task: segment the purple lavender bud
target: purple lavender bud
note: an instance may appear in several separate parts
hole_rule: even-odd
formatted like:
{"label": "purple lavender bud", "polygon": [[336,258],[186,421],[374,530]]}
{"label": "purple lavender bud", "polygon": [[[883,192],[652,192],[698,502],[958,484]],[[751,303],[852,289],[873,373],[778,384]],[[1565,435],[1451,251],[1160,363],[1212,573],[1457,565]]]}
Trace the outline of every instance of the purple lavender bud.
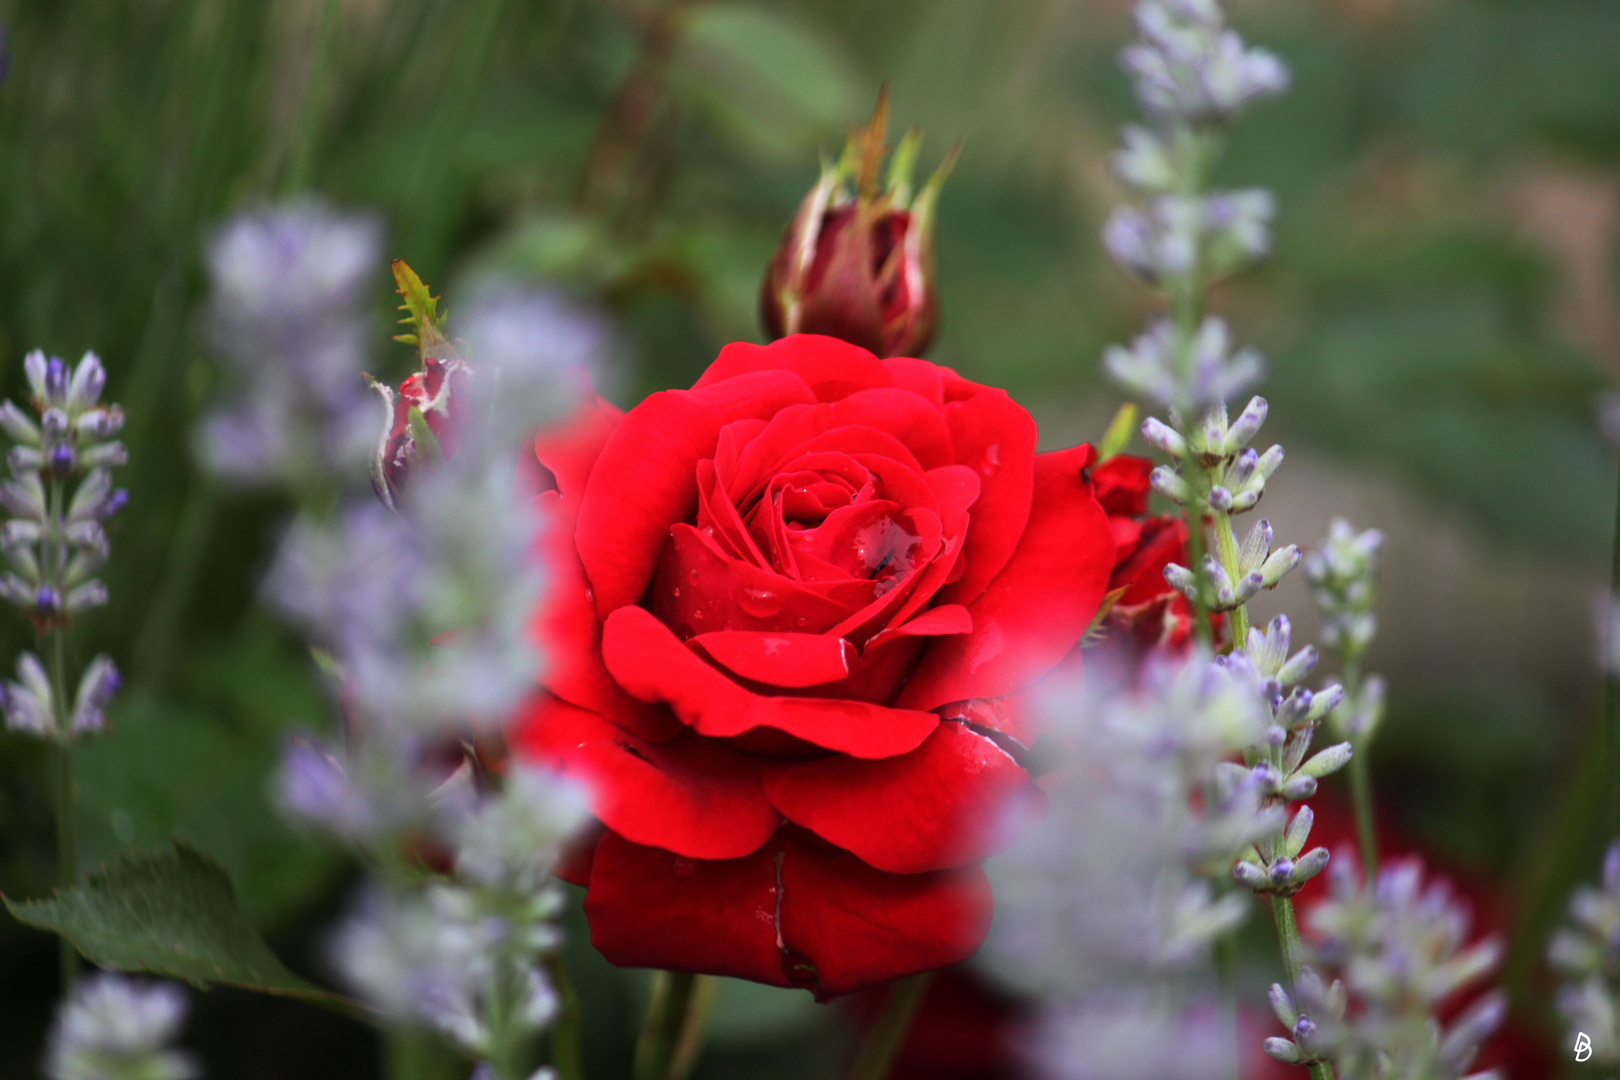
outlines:
{"label": "purple lavender bud", "polygon": [[60,611],[62,604],[60,593],[52,586],[47,584],[39,587],[35,594],[34,601],[34,607],[43,614],[54,614]]}
{"label": "purple lavender bud", "polygon": [[1293,1027],[1294,1038],[1301,1040],[1309,1040],[1317,1029],[1317,1025],[1307,1016],[1301,1015]]}
{"label": "purple lavender bud", "polygon": [[74,733],[81,735],[97,733],[105,728],[105,709],[122,685],[122,677],[111,659],[104,654],[96,656],[82,676],[76,693],[71,723]]}
{"label": "purple lavender bud", "polygon": [[86,409],[95,404],[105,388],[106,372],[95,352],[86,352],[74,371],[67,395],[69,410],[75,412]]}
{"label": "purple lavender bud", "polygon": [[97,506],[93,512],[97,520],[104,521],[116,513],[128,503],[128,493],[126,489],[115,489]]}
{"label": "purple lavender bud", "polygon": [[42,350],[34,349],[26,355],[24,363],[25,375],[34,399],[36,403],[45,401],[45,378],[47,362]]}
{"label": "purple lavender bud", "polygon": [[49,453],[48,460],[49,470],[58,477],[64,477],[71,474],[76,463],[77,456],[73,447],[65,442],[53,447]]}
{"label": "purple lavender bud", "polygon": [[75,424],[81,437],[90,441],[97,441],[108,438],[117,433],[124,426],[124,416],[120,407],[115,405],[93,408],[83,413],[76,419]]}
{"label": "purple lavender bud", "polygon": [[42,429],[47,440],[60,438],[66,434],[70,427],[70,421],[67,413],[59,407],[52,407],[45,410],[41,419]]}
{"label": "purple lavender bud", "polygon": [[53,356],[48,359],[44,381],[45,398],[49,405],[59,407],[65,404],[69,385],[67,368],[61,358]]}
{"label": "purple lavender bud", "polygon": [[1268,873],[1271,882],[1276,885],[1284,885],[1288,883],[1294,873],[1294,864],[1292,860],[1285,858],[1280,858],[1270,865]]}
{"label": "purple lavender bud", "polygon": [[1611,892],[1620,894],[1620,841],[1614,841],[1608,849],[1603,864],[1603,877],[1604,887]]}

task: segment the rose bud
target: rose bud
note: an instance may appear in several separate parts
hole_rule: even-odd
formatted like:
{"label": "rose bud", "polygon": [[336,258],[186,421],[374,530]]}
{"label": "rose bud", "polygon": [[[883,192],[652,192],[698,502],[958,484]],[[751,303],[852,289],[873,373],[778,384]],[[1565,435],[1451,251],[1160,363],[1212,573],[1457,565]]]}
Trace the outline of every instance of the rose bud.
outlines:
{"label": "rose bud", "polygon": [[801,203],[768,267],[761,291],[761,317],[771,339],[802,332],[835,336],[885,357],[922,355],[934,335],[937,317],[932,250],[933,219],[939,192],[961,149],[958,141],[920,192],[912,196],[911,173],[922,137],[915,129],[907,134],[892,157],[884,185],[879,187],[879,171],[886,151],[887,91],[885,86],[869,125],[850,134],[842,158],[835,164],[824,163],[819,181]]}
{"label": "rose bud", "polygon": [[433,297],[418,275],[402,260],[395,260],[391,265],[406,316],[400,323],[411,326],[412,332],[396,336],[395,340],[417,346],[423,369],[405,379],[396,394],[390,387],[368,378],[369,385],[382,397],[388,419],[371,465],[371,481],[378,496],[388,508],[393,509],[413,467],[420,460],[433,461],[450,452],[458,400],[464,398],[463,387],[470,370],[444,332],[445,320],[438,312],[438,297]]}

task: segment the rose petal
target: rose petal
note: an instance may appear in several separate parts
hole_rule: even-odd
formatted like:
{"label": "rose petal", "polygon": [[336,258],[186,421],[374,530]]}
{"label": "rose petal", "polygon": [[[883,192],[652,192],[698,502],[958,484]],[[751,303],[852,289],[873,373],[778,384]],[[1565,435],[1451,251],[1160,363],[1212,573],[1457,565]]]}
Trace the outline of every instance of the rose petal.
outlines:
{"label": "rose petal", "polygon": [[[905,976],[949,966],[974,955],[987,932],[993,905],[988,879],[979,867],[914,875],[895,875],[876,870],[848,853],[797,843],[783,834],[781,931],[784,943],[813,967],[816,997],[823,1000]],[[794,981],[806,985],[808,975],[793,964]]]}
{"label": "rose petal", "polygon": [[1122,454],[1113,457],[1093,468],[1090,473],[1095,497],[1109,516],[1139,517],[1147,513],[1150,486],[1149,477],[1155,463],[1149,458]]}
{"label": "rose petal", "polygon": [[1026,687],[1063,660],[1084,633],[1103,598],[1114,559],[1114,544],[1107,520],[1080,474],[1093,452],[1088,445],[1066,451],[1036,455],[1034,503],[1022,541],[1007,566],[969,608],[975,626],[970,634],[938,639],[923,656],[897,703],[901,707],[933,709],[953,701],[1004,695]]}
{"label": "rose petal", "polygon": [[763,346],[742,342],[727,344],[692,388],[698,389],[757,372],[773,370],[790,371],[802,378],[821,401],[835,401],[867,388],[889,385],[890,377],[882,364],[870,351],[834,337],[811,334],[794,334]]}
{"label": "rose petal", "polygon": [[551,473],[564,500],[576,503],[581,497],[591,470],[613,431],[624,416],[623,411],[601,398],[593,398],[581,404],[567,420],[543,431],[536,437],[534,448],[537,459]]}
{"label": "rose petal", "polygon": [[943,409],[955,447],[956,461],[975,470],[981,479],[981,491],[974,506],[963,550],[965,567],[962,577],[941,591],[941,602],[971,603],[1008,564],[1028,524],[1033,497],[1036,423],[1026,410],[1001,391],[987,389],[965,400],[952,402]]}
{"label": "rose petal", "polygon": [[913,453],[926,470],[960,462],[953,449],[953,433],[939,407],[909,390],[894,388],[862,390],[830,405],[838,426],[867,427],[894,435]]}
{"label": "rose petal", "polygon": [[890,358],[882,361],[883,367],[889,374],[895,385],[912,391],[938,407],[944,407],[942,371],[941,367],[925,360],[910,358]]}
{"label": "rose petal", "polygon": [[792,373],[769,371],[726,380],[700,391],[667,391],[651,395],[624,416],[605,444],[585,486],[575,537],[600,615],[639,600],[652,576],[673,524],[693,519],[697,505],[696,463],[713,456],[720,428],[738,418],[770,416],[785,407],[812,399],[810,389]]}
{"label": "rose petal", "polygon": [[910,751],[920,744],[939,722],[932,713],[883,707],[863,702],[807,697],[777,697],[751,693],[689,651],[668,628],[643,609],[627,607],[614,612],[604,625],[603,652],[608,669],[628,692],[644,701],[667,703],[681,720],[701,734],[719,738],[738,736],[760,727],[777,730],[823,748],[863,758],[885,758]]}
{"label": "rose petal", "polygon": [[597,846],[584,908],[590,924],[592,944],[613,964],[734,977],[784,987],[791,985],[783,972],[776,925],[778,888],[776,860],[772,845],[744,858],[722,861],[697,861],[654,847],[637,845],[609,831]]}
{"label": "rose petal", "polygon": [[734,675],[753,682],[779,687],[802,688],[837,682],[849,674],[856,650],[850,643],[841,639],[822,635],[778,632],[720,631],[698,635],[687,642]]}
{"label": "rose petal", "polygon": [[847,853],[823,849],[783,830],[765,848],[745,858],[722,861],[690,860],[656,848],[637,845],[609,831],[598,844],[585,905],[593,944],[612,964],[738,977],[777,986],[803,986],[823,1000],[879,983],[956,963],[973,955],[988,929],[992,902],[987,878],[979,868],[918,875],[891,875],[873,869]]}
{"label": "rose petal", "polygon": [[788,819],[877,868],[891,873],[912,874],[966,865],[995,853],[1003,838],[997,827],[1007,798],[1030,786],[1029,775],[1003,749],[959,722],[941,723],[915,751],[877,763],[835,756],[807,762],[765,764],[761,774],[767,797]]}
{"label": "rose petal", "polygon": [[594,714],[551,698],[530,704],[512,730],[514,751],[527,760],[541,760],[565,775],[581,780],[590,792],[593,814],[612,830],[636,842],[660,847],[692,858],[727,859],[740,857],[758,849],[776,830],[780,818],[762,793],[757,762],[719,742],[704,739],[688,731],[660,744],[638,739]]}
{"label": "rose petal", "polygon": [[601,623],[573,543],[573,505],[556,492],[546,492],[536,499],[548,516],[548,523],[540,539],[550,573],[544,596],[531,625],[531,631],[544,650],[546,662],[539,681],[550,691],[568,702],[609,718],[626,730],[655,741],[671,737],[681,728],[669,713],[655,709],[627,694],[609,674],[601,659]]}

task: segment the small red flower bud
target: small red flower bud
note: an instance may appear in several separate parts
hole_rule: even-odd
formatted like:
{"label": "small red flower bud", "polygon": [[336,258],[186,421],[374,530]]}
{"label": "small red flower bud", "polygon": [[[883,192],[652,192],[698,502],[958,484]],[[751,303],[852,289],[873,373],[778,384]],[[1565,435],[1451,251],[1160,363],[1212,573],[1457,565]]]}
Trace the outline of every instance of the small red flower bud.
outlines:
{"label": "small red flower bud", "polygon": [[904,137],[890,162],[887,179],[880,189],[878,175],[886,150],[887,92],[884,88],[869,125],[850,134],[843,156],[836,164],[824,163],[819,181],[801,203],[769,265],[761,291],[761,315],[766,331],[773,339],[800,332],[833,336],[865,348],[881,357],[922,355],[932,339],[938,318],[932,252],[933,218],[940,190],[960,152],[959,142],[913,199],[910,176],[922,137],[915,129]]}
{"label": "small red flower bud", "polygon": [[387,413],[387,422],[371,466],[371,480],[379,499],[393,509],[413,467],[418,461],[438,459],[453,452],[454,431],[461,402],[465,400],[464,384],[471,371],[444,333],[444,318],[437,313],[437,301],[411,268],[400,259],[391,264],[407,318],[400,321],[411,326],[414,332],[397,336],[395,340],[417,346],[424,369],[407,377],[396,391],[371,379],[370,386],[382,397]]}

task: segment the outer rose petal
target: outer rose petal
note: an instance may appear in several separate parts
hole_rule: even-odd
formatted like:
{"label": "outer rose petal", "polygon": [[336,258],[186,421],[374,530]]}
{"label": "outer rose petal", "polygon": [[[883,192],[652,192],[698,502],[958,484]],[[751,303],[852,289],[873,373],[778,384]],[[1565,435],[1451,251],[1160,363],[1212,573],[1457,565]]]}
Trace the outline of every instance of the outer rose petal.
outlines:
{"label": "outer rose petal", "polygon": [[854,647],[844,639],[813,634],[742,631],[721,631],[697,635],[687,641],[721,666],[741,678],[764,685],[792,688],[806,688],[839,681],[848,676],[855,653]]}
{"label": "outer rose petal", "polygon": [[1007,565],[1019,545],[1030,516],[1034,487],[1033,472],[1037,434],[1035,422],[1026,410],[1001,391],[987,389],[967,399],[950,403],[943,409],[951,431],[958,462],[976,471],[981,480],[981,492],[973,511],[964,546],[965,570],[961,578],[941,591],[941,602],[972,603]]}
{"label": "outer rose petal", "polygon": [[766,764],[761,773],[767,797],[786,817],[878,869],[898,874],[912,874],[965,865],[991,855],[997,848],[997,827],[1007,798],[1030,784],[1029,776],[1001,747],[957,722],[945,722],[911,753],[876,763],[836,756],[798,763]]}
{"label": "outer rose petal", "polygon": [[783,971],[776,929],[778,895],[776,862],[772,844],[747,857],[725,861],[696,861],[657,848],[637,845],[610,831],[602,837],[595,854],[585,906],[593,944],[611,963],[624,967],[645,967],[728,976],[785,987],[791,985]]}
{"label": "outer rose petal", "polygon": [[697,462],[714,454],[719,430],[726,424],[745,417],[767,417],[789,405],[807,403],[814,397],[802,380],[789,372],[769,371],[733,378],[699,391],[666,391],[653,394],[627,413],[609,437],[584,488],[575,539],[601,615],[638,601],[652,576],[673,524],[692,518],[697,506]]}
{"label": "outer rose petal", "polygon": [[551,578],[530,630],[544,648],[547,660],[540,682],[562,699],[612,719],[618,725],[642,737],[657,741],[672,736],[680,729],[676,721],[630,696],[611,678],[601,658],[601,623],[589,594],[589,587],[573,545],[573,505],[554,492],[545,492],[536,501],[550,516],[540,541],[547,556]]}
{"label": "outer rose petal", "polygon": [[624,415],[617,407],[599,398],[594,398],[581,404],[567,420],[543,431],[537,436],[534,447],[537,459],[551,473],[564,500],[576,505],[581,497],[590,472],[612,432]]}
{"label": "outer rose petal", "polygon": [[727,859],[740,857],[759,849],[777,828],[780,818],[762,793],[757,762],[719,742],[685,732],[666,742],[652,743],[635,737],[591,713],[559,701],[545,700],[533,703],[512,729],[515,748],[526,758],[544,760],[563,773],[581,779],[590,791],[593,813],[611,829],[639,843],[658,846],[692,858]]}
{"label": "outer rose petal", "polygon": [[891,875],[873,869],[846,853],[822,849],[782,831],[763,849],[745,858],[719,862],[687,860],[656,848],[638,846],[609,831],[597,847],[585,906],[595,947],[612,963],[738,977],[779,986],[801,985],[825,999],[896,978],[957,963],[975,952],[987,931],[992,903],[987,879],[979,868],[922,875]]}
{"label": "outer rose petal", "polygon": [[932,713],[880,706],[858,701],[804,697],[775,697],[750,693],[694,654],[650,613],[641,608],[627,607],[615,611],[604,625],[603,654],[609,671],[628,692],[645,701],[665,703],[699,734],[719,738],[738,736],[757,728],[772,728],[823,748],[863,758],[885,758],[915,750],[939,722]]}
{"label": "outer rose petal", "polygon": [[789,840],[781,869],[782,897],[781,933],[786,945],[815,965],[817,998],[825,999],[915,973],[949,966],[971,957],[985,938],[993,908],[989,881],[980,867],[915,875],[895,875],[876,870],[845,852],[821,849]]}
{"label": "outer rose petal", "polygon": [[891,385],[892,379],[882,363],[868,350],[833,337],[810,334],[795,334],[763,346],[745,342],[734,342],[723,347],[715,360],[693,386],[694,391],[725,380],[760,371],[783,370],[797,374],[813,390],[820,401],[835,401],[865,389]]}
{"label": "outer rose petal", "polygon": [[1083,634],[1103,598],[1114,558],[1114,545],[1107,519],[1079,475],[1093,451],[1086,445],[1066,451],[1036,455],[1034,505],[1022,541],[1009,564],[969,608],[974,624],[970,634],[938,639],[924,655],[896,703],[900,707],[927,709],[972,698],[994,698],[1025,688],[1062,661]]}

